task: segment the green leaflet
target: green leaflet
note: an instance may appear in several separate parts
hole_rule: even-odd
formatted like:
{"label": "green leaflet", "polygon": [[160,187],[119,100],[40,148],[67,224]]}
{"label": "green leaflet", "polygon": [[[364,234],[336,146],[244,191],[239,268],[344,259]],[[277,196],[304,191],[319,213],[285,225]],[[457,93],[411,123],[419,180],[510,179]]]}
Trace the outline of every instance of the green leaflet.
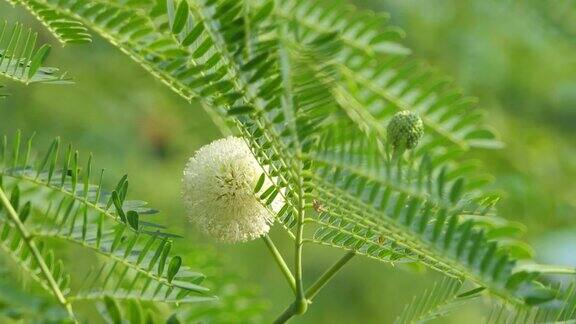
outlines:
{"label": "green leaflet", "polygon": [[104,302],[106,309],[111,321],[115,324],[121,323],[122,321],[122,317],[120,309],[116,301],[108,297],[104,297]]}

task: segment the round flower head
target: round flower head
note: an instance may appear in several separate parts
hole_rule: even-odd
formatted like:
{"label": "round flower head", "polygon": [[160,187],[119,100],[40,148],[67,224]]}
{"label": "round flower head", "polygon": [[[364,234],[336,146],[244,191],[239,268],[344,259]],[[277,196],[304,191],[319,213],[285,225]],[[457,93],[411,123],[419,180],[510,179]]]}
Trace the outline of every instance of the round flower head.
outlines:
{"label": "round flower head", "polygon": [[[235,137],[227,137],[213,142],[200,148],[187,163],[183,175],[183,198],[190,220],[198,226],[204,232],[220,241],[227,242],[239,242],[251,240],[259,237],[268,232],[274,217],[262,204],[254,193],[254,188],[262,172],[262,169],[243,139]],[[272,204],[272,209],[279,210],[282,204],[281,198],[277,198]],[[264,188],[272,184],[271,180],[265,179]]]}
{"label": "round flower head", "polygon": [[424,133],[424,128],[423,123],[419,116],[409,111],[402,111],[395,114],[388,125],[387,132],[388,140],[394,148],[402,150],[415,148]]}

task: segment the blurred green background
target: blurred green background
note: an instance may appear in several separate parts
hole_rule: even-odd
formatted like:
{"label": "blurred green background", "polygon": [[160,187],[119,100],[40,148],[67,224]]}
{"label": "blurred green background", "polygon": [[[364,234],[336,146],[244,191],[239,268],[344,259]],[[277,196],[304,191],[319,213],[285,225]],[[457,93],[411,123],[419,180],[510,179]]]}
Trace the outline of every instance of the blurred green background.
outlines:
{"label": "blurred green background", "polygon": [[[576,265],[576,255],[572,252],[576,243],[576,187],[572,183],[576,176],[576,9],[576,1],[565,1],[385,0],[358,0],[357,7],[389,12],[393,23],[407,32],[406,44],[413,49],[414,55],[452,76],[465,93],[479,97],[488,121],[500,134],[507,147],[498,151],[482,151],[475,154],[495,177],[494,188],[505,192],[505,198],[499,206],[503,216],[527,224],[526,240],[535,246],[538,260]],[[185,237],[174,245],[192,260],[197,250],[216,245],[215,254],[224,259],[224,270],[238,276],[242,285],[258,288],[257,298],[265,301],[267,308],[263,318],[269,322],[290,303],[291,294],[260,241],[234,246],[214,244],[201,237],[185,219],[179,197],[181,171],[186,160],[198,147],[221,136],[208,117],[198,105],[188,103],[154,79],[112,46],[97,37],[91,46],[54,47],[49,63],[70,72],[77,84],[71,86],[33,85],[27,88],[9,83],[10,97],[0,103],[0,133],[9,134],[20,128],[27,135],[35,132],[39,148],[56,135],[73,144],[86,156],[92,151],[99,167],[109,170],[107,179],[110,183],[126,172],[131,178],[130,197],[147,200],[162,211],[158,220]],[[436,276],[431,272],[423,274],[357,258],[323,291],[306,316],[294,319],[294,323],[390,323],[414,295],[431,285]],[[307,278],[314,278],[342,252],[327,248],[311,247],[306,252]],[[41,32],[42,40],[53,43],[53,39],[27,14],[0,1],[0,19],[24,22]],[[485,309],[478,302],[441,321],[459,323],[466,318],[476,321]],[[272,235],[287,252],[289,240],[276,228]],[[216,282],[221,272],[208,272]]]}

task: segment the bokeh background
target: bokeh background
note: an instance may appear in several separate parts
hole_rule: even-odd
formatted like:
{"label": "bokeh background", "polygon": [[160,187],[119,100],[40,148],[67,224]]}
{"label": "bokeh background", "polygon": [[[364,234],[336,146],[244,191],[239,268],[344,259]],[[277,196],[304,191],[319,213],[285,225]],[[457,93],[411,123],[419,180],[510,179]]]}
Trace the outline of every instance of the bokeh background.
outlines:
{"label": "bokeh background", "polygon": [[[534,246],[538,260],[576,265],[576,184],[576,50],[576,1],[568,0],[481,1],[471,0],[357,0],[354,4],[361,8],[390,12],[392,23],[406,30],[406,44],[413,49],[414,55],[452,77],[465,93],[479,97],[481,108],[485,110],[487,122],[497,130],[507,147],[498,151],[482,151],[475,154],[494,176],[494,188],[506,194],[498,208],[503,216],[523,222],[527,229],[525,238]],[[92,152],[99,167],[107,169],[109,183],[126,173],[130,174],[130,197],[146,200],[162,211],[158,220],[185,237],[174,245],[192,261],[198,252],[208,249],[223,261],[222,270],[207,269],[215,282],[225,273],[238,277],[240,284],[254,293],[253,301],[265,306],[262,321],[271,321],[291,300],[291,295],[261,241],[232,246],[216,244],[201,236],[186,221],[179,197],[181,171],[186,160],[199,147],[221,136],[208,117],[198,105],[188,103],[163,86],[112,46],[97,37],[91,46],[54,47],[49,63],[70,72],[77,84],[71,86],[34,85],[26,88],[9,82],[10,97],[0,103],[0,134],[11,134],[18,128],[28,135],[36,132],[37,147],[44,147],[55,135],[74,145],[85,156]],[[306,316],[294,319],[294,323],[390,323],[415,295],[428,288],[437,277],[433,272],[422,273],[357,258],[323,291]],[[312,278],[323,271],[342,251],[312,246],[306,252],[307,277]],[[0,20],[22,21],[40,31],[42,40],[53,43],[53,39],[29,15],[0,1]],[[483,301],[467,306],[441,322],[477,321],[485,311]],[[275,229],[272,235],[287,252],[289,242],[281,230]]]}

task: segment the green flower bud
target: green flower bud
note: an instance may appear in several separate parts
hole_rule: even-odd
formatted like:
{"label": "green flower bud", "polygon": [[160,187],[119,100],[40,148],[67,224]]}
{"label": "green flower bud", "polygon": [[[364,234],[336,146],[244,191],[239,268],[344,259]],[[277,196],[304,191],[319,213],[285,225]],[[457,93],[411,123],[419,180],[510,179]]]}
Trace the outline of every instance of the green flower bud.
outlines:
{"label": "green flower bud", "polygon": [[415,148],[424,133],[424,128],[423,123],[419,116],[409,111],[402,111],[395,114],[388,125],[387,130],[388,142],[392,145],[394,149],[398,149],[402,150]]}

